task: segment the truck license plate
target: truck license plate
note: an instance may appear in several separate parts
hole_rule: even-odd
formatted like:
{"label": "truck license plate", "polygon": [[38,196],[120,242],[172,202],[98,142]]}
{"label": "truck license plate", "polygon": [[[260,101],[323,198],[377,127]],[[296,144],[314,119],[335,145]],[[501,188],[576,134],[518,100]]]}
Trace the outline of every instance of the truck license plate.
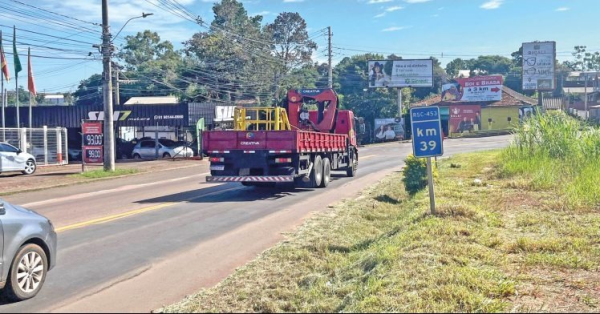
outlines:
{"label": "truck license plate", "polygon": [[210,170],[217,171],[223,171],[225,170],[225,166],[223,165],[214,165],[216,166],[212,166],[211,165]]}

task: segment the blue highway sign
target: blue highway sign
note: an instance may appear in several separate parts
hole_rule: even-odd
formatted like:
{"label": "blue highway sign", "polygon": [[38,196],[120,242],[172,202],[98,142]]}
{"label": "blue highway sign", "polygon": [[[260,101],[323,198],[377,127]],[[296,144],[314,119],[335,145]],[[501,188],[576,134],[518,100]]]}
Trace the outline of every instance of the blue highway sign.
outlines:
{"label": "blue highway sign", "polygon": [[422,158],[442,156],[443,154],[443,132],[441,126],[441,117],[439,107],[421,107],[417,108],[412,108],[410,112],[412,124],[413,146],[413,152],[415,157]]}

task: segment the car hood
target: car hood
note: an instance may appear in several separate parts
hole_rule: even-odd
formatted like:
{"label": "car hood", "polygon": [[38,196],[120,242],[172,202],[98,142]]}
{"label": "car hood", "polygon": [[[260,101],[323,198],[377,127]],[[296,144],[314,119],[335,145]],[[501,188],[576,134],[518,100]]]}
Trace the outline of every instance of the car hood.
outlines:
{"label": "car hood", "polygon": [[42,220],[48,220],[46,217],[40,214],[35,211],[16,205],[9,203],[1,199],[0,198],[0,202],[4,203],[5,207],[7,211],[11,210],[11,209],[18,212],[22,214],[27,214],[25,215],[33,216]]}

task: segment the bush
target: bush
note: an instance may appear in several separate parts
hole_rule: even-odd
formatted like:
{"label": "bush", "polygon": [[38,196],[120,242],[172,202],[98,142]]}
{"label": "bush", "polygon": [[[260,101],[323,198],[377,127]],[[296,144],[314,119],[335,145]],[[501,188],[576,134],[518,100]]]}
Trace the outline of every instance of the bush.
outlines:
{"label": "bush", "polygon": [[403,180],[406,190],[411,196],[417,193],[427,187],[428,182],[427,169],[427,164],[426,159],[417,158],[410,154],[405,161],[406,166],[404,170],[404,176]]}

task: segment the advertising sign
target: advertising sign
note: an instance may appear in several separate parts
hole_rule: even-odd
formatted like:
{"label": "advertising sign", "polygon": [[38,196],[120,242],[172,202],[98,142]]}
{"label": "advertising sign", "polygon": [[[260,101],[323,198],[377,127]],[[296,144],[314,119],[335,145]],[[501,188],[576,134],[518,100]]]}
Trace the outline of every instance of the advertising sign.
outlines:
{"label": "advertising sign", "polygon": [[555,42],[534,42],[532,43],[523,43],[523,90],[533,90],[548,91],[556,89],[555,76],[556,44]]}
{"label": "advertising sign", "polygon": [[480,76],[480,77],[457,79],[458,83],[444,84],[442,90],[442,100],[446,101],[479,102],[502,101],[503,80],[503,76]]}
{"label": "advertising sign", "polygon": [[91,122],[87,121],[82,123],[83,143],[83,156],[84,162],[88,164],[92,164],[103,163],[103,122]]}
{"label": "advertising sign", "polygon": [[415,157],[421,158],[443,156],[443,134],[441,126],[441,117],[439,107],[419,107],[417,108],[412,108],[410,112],[411,118],[411,128],[413,136],[413,152]]}
{"label": "advertising sign", "polygon": [[404,119],[396,118],[389,118],[387,119],[375,119],[375,142],[381,142],[395,140],[400,140],[404,139]]}
{"label": "advertising sign", "polygon": [[452,133],[460,133],[477,131],[482,130],[481,115],[481,105],[455,105],[450,107],[449,132]]}
{"label": "advertising sign", "polygon": [[433,61],[429,59],[423,60],[401,60],[393,61],[389,60],[377,61],[369,61],[369,88],[388,87],[433,87]]}

